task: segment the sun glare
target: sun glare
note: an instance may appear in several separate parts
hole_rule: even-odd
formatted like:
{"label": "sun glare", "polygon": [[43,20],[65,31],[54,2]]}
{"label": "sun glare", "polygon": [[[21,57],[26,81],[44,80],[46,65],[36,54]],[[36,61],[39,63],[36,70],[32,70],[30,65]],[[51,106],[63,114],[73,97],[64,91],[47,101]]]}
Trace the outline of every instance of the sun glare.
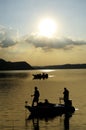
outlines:
{"label": "sun glare", "polygon": [[41,21],[39,25],[39,31],[40,35],[42,35],[48,37],[52,37],[55,32],[56,32],[56,27],[57,29],[56,23],[51,19],[45,19]]}

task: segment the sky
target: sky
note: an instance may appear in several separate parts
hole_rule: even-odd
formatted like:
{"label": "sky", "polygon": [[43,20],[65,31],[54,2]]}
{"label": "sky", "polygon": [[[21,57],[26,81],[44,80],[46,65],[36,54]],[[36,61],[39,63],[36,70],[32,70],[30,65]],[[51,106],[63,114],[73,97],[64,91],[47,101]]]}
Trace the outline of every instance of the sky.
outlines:
{"label": "sky", "polygon": [[14,62],[17,61],[25,61],[33,66],[38,65],[43,65],[41,66],[47,65],[68,64],[86,63],[86,0],[0,0],[0,58],[5,60]]}

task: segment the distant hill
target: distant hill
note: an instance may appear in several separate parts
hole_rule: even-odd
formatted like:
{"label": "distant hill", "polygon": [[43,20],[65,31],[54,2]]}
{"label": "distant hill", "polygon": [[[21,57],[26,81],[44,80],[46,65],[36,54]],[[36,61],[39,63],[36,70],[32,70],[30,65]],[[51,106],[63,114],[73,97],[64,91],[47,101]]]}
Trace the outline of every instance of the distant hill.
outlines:
{"label": "distant hill", "polygon": [[0,59],[0,70],[29,70],[33,69],[33,67],[24,61],[16,62],[12,62],[6,61],[2,59]]}
{"label": "distant hill", "polygon": [[41,66],[32,66],[26,62],[25,61],[15,62],[6,61],[2,59],[0,59],[0,70],[26,70],[39,69],[86,69],[86,64],[71,64],[57,65]]}
{"label": "distant hill", "polygon": [[34,66],[35,69],[86,69],[86,64],[65,64],[63,65],[53,65],[49,66],[51,65],[47,66]]}

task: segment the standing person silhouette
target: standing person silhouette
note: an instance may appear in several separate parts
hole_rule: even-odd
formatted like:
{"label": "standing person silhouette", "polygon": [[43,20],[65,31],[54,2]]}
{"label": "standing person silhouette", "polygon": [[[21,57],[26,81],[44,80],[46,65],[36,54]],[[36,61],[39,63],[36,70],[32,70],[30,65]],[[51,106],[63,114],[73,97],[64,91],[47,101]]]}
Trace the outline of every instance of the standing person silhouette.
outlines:
{"label": "standing person silhouette", "polygon": [[69,98],[69,92],[67,88],[64,88],[64,93],[63,91],[64,97],[64,103],[66,104],[68,102]]}
{"label": "standing person silhouette", "polygon": [[35,90],[33,95],[30,96],[34,96],[32,103],[32,105],[33,107],[35,102],[38,106],[38,103],[40,94],[37,87],[35,86],[34,90],[35,88]]}

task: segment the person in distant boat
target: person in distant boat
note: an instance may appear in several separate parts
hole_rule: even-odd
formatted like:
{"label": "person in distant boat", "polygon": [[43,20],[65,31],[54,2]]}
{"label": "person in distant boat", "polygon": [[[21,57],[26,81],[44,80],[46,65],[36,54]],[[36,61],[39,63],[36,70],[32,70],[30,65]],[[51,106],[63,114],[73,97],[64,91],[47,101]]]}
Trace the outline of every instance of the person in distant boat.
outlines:
{"label": "person in distant boat", "polygon": [[38,106],[38,103],[40,94],[37,87],[35,86],[34,90],[35,88],[35,90],[33,95],[30,96],[34,96],[32,103],[32,105],[33,107],[35,102]]}
{"label": "person in distant boat", "polygon": [[67,88],[64,88],[64,93],[63,91],[64,96],[63,99],[65,104],[68,102],[69,98],[69,92]]}
{"label": "person in distant boat", "polygon": [[48,98],[47,100],[46,98],[44,104],[47,105],[49,104]]}

